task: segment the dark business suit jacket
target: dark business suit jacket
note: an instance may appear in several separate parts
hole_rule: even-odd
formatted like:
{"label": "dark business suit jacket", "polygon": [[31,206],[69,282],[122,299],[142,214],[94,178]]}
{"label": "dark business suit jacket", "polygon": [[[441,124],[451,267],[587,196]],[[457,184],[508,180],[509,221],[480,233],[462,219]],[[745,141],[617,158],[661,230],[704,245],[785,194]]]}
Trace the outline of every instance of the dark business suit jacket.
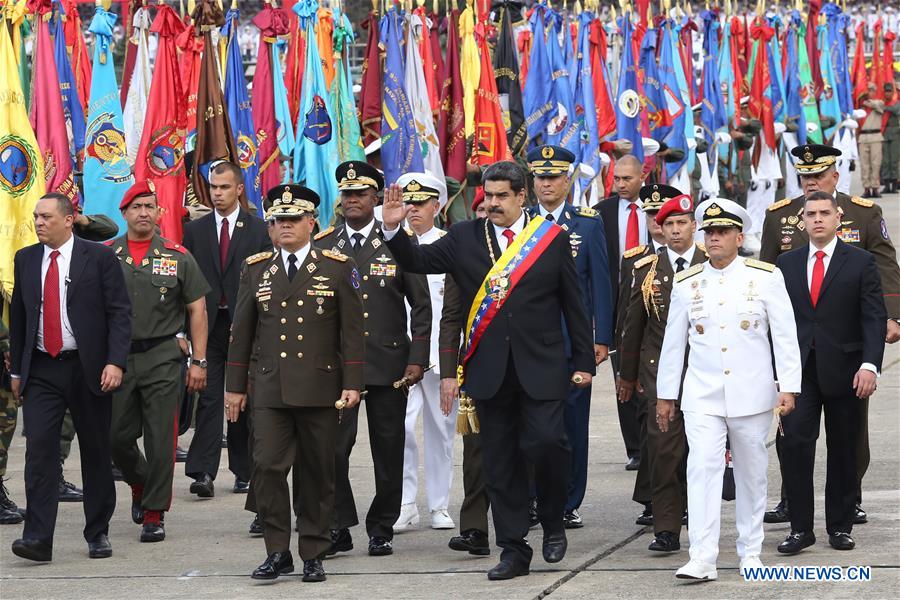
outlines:
{"label": "dark business suit jacket", "polygon": [[[101,372],[108,363],[125,369],[131,341],[131,307],[120,264],[112,250],[103,245],[83,240],[75,236],[66,292],[66,307],[87,384],[95,395],[104,395],[100,387]],[[41,265],[44,251],[44,244],[36,244],[19,250],[14,259],[15,284],[10,309],[11,372],[20,375],[22,393],[26,388],[37,337],[42,299]]]}
{"label": "dark business suit jacket", "polygon": [[[563,400],[570,386],[560,314],[564,316],[571,335],[574,370],[595,373],[592,332],[584,307],[568,236],[561,230],[541,256],[521,279],[487,329],[466,368],[466,392],[477,400],[492,398],[497,394],[505,378],[508,360],[512,357],[518,378],[530,397],[541,400]],[[449,273],[458,287],[463,314],[467,314],[476,293],[492,265],[485,237],[485,218],[453,224],[447,235],[428,245],[416,246],[405,232],[399,231],[388,243],[397,262],[409,271],[417,273]],[[495,257],[502,255],[492,227],[488,222],[487,229]]]}
{"label": "dark business suit jacket", "polygon": [[780,255],[776,263],[783,272],[787,291],[792,301],[803,365],[815,347],[818,382],[821,389],[851,393],[853,377],[863,362],[873,363],[880,372],[883,357],[887,318],[880,277],[874,256],[870,253],[839,240],[826,271],[816,306],[812,305],[807,274],[809,244]]}

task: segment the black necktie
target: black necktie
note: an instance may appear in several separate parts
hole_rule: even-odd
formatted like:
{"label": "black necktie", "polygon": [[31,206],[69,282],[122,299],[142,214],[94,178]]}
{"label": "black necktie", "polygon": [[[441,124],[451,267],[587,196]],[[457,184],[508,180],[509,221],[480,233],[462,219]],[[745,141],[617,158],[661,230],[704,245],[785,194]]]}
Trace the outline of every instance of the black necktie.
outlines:
{"label": "black necktie", "polygon": [[362,244],[364,237],[361,233],[357,232],[351,235],[352,240],[352,244],[354,252],[357,252],[360,248]]}
{"label": "black necktie", "polygon": [[552,213],[548,213],[546,217],[546,220],[550,221],[548,222],[552,222],[554,221],[554,217]]}
{"label": "black necktie", "polygon": [[680,257],[676,259],[676,268],[675,272],[678,273],[684,270],[685,268],[686,262],[687,262],[685,258],[681,257]]}
{"label": "black necktie", "polygon": [[287,271],[287,276],[290,282],[292,281],[298,270],[297,261],[297,256],[291,253],[288,257],[288,261],[289,265]]}

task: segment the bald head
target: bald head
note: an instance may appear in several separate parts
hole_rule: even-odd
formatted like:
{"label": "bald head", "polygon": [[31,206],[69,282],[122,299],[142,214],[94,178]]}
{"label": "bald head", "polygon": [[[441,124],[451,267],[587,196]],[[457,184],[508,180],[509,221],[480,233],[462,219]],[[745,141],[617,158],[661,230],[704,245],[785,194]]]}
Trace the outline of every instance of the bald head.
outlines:
{"label": "bald head", "polygon": [[642,163],[633,155],[629,154],[624,156],[616,161],[614,169],[613,184],[615,190],[619,197],[629,200],[636,200],[639,196],[639,191],[643,184]]}

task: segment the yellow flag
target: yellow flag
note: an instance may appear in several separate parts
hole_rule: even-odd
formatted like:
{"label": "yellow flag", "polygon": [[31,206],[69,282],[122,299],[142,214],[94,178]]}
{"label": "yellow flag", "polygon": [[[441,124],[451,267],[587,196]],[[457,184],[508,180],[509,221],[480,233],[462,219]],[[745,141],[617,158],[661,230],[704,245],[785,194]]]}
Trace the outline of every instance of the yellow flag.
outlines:
{"label": "yellow flag", "polygon": [[17,62],[5,19],[0,19],[0,288],[7,299],[11,297],[14,282],[13,261],[15,253],[20,249],[37,242],[33,221],[34,206],[45,190],[43,163],[29,119],[19,78]]}
{"label": "yellow flag", "polygon": [[475,105],[477,92],[480,79],[480,61],[474,33],[475,23],[475,15],[471,0],[468,0],[466,9],[459,16],[459,33],[461,41],[460,64],[460,72],[463,88],[463,100],[465,119],[465,132],[467,138],[475,133]]}

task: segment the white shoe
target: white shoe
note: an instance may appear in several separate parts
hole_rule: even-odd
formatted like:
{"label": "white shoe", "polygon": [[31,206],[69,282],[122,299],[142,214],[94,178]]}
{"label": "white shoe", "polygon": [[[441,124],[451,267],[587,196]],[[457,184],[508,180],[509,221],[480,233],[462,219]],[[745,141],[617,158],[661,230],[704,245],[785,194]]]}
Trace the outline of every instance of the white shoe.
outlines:
{"label": "white shoe", "polygon": [[742,576],[746,578],[745,571],[747,569],[763,569],[764,567],[758,555],[752,555],[742,558],[740,564],[740,572]]}
{"label": "white shoe", "polygon": [[431,527],[434,529],[455,529],[455,524],[448,512],[447,509],[439,509],[431,512]]}
{"label": "white shoe", "polygon": [[676,571],[676,578],[682,579],[705,580],[717,580],[717,571],[715,565],[693,559]]}
{"label": "white shoe", "polygon": [[394,532],[398,532],[407,531],[416,528],[419,524],[419,515],[416,503],[402,504],[400,514],[396,522],[393,527]]}

